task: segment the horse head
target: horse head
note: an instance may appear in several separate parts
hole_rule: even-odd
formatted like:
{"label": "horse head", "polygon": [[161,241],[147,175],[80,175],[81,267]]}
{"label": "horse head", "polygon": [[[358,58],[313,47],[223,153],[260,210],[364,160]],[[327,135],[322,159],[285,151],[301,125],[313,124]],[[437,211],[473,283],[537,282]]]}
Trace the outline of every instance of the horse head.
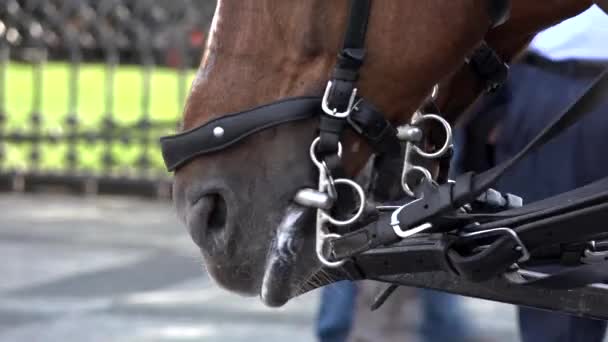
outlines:
{"label": "horse head", "polygon": [[[304,112],[316,111],[339,54],[349,18],[349,0],[310,0],[302,1],[264,0],[246,2],[231,0],[219,0],[201,65],[192,86],[183,116],[183,131],[188,132],[219,119],[228,118],[227,114],[250,110],[285,98],[310,97],[312,105],[305,101],[297,103],[303,118],[253,132],[227,147],[212,149],[175,165],[174,200],[178,212],[201,251],[208,273],[224,288],[245,295],[261,294],[267,304],[278,305],[303,292],[331,282],[315,254],[315,210],[294,204],[294,198],[302,188],[316,188],[319,170],[311,163],[310,145],[319,134],[319,117]],[[406,124],[440,81],[445,90],[438,104],[458,116],[483,90],[463,62],[506,13],[496,4],[509,2],[493,0],[424,1],[374,1],[370,7],[365,44],[366,57],[356,84],[358,94],[372,102],[393,125]],[[546,2],[539,4],[518,0],[512,4],[511,21],[488,36],[506,60],[516,54],[537,31],[589,7],[577,0],[551,1],[555,4],[550,15]],[[351,130],[347,129],[341,141],[344,148],[340,157],[346,176],[353,177],[360,171],[372,153],[370,146]],[[205,139],[221,138],[231,133],[218,126],[206,132]],[[290,104],[276,110],[296,110]],[[332,277],[348,278],[347,270],[343,274]],[[238,114],[231,125],[238,125]]]}

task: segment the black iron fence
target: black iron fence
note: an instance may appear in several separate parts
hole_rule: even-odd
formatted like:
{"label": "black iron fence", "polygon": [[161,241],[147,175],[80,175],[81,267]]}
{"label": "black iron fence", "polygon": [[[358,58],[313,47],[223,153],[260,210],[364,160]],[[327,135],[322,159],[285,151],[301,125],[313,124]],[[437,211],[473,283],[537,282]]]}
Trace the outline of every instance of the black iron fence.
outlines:
{"label": "black iron fence", "polygon": [[167,196],[170,188],[169,176],[164,170],[158,148],[158,136],[175,131],[191,78],[202,53],[206,33],[215,5],[212,0],[3,0],[0,6],[0,189],[18,191],[55,187],[91,193],[103,192],[118,193],[123,192]]}

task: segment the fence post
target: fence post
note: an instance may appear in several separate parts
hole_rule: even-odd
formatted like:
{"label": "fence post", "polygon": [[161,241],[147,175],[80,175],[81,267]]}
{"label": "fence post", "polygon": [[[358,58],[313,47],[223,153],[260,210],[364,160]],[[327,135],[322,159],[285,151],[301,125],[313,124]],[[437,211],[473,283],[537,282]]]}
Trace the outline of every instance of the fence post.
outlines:
{"label": "fence post", "polygon": [[41,153],[43,140],[42,137],[42,127],[43,121],[42,112],[44,85],[44,67],[46,63],[47,51],[42,41],[43,28],[39,22],[33,21],[30,25],[30,31],[32,44],[31,49],[32,75],[32,83],[34,87],[33,91],[30,116],[29,120],[31,127],[28,133],[31,145],[30,155],[29,153],[30,168],[35,171],[40,171]]}
{"label": "fence post", "polygon": [[4,163],[6,158],[7,151],[6,150],[6,125],[8,118],[6,102],[6,71],[8,66],[9,52],[9,47],[4,38],[6,27],[0,27],[0,176],[6,172]]}
{"label": "fence post", "polygon": [[117,131],[120,123],[115,120],[114,105],[115,78],[117,66],[120,64],[120,58],[117,46],[112,38],[112,32],[109,30],[102,30],[101,39],[102,37],[101,45],[104,56],[104,104],[103,125],[104,131],[101,135],[101,141],[104,141],[105,150],[102,158],[103,170],[106,174],[110,175],[114,174],[116,162],[113,152],[115,137]]}
{"label": "fence post", "polygon": [[78,154],[77,146],[79,139],[79,120],[78,116],[79,94],[80,73],[81,53],[78,41],[78,32],[71,26],[65,28],[63,34],[65,44],[68,54],[68,59],[70,63],[69,68],[68,86],[67,109],[64,120],[67,130],[64,134],[63,139],[66,143],[67,147],[64,158],[69,170],[75,171],[78,164]]}
{"label": "fence post", "polygon": [[[137,160],[137,167],[136,172],[149,178],[151,174],[149,169],[151,164],[149,155],[150,151],[151,131],[150,109],[151,93],[151,75],[154,64],[154,58],[151,41],[152,37],[146,29],[143,22],[139,21],[136,24],[136,43],[139,61],[142,66],[141,71],[141,91],[142,95],[141,102],[141,115],[136,126],[139,134],[140,154]],[[136,10],[143,11],[148,7],[145,5],[150,5],[150,1],[142,1]],[[143,13],[137,17],[143,17]]]}

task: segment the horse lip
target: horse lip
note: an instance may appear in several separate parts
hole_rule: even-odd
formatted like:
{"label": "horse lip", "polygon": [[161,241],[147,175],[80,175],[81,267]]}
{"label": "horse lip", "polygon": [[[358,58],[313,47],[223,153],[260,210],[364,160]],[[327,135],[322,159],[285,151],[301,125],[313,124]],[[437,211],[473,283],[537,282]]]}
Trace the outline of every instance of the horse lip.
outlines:
{"label": "horse lip", "polygon": [[280,307],[287,303],[294,295],[293,286],[293,282],[296,265],[302,253],[305,238],[304,233],[305,227],[311,223],[309,219],[312,215],[311,208],[306,208],[296,204],[291,204],[286,210],[282,220],[278,226],[276,234],[269,250],[262,285],[260,291],[261,300],[268,306],[273,307]]}

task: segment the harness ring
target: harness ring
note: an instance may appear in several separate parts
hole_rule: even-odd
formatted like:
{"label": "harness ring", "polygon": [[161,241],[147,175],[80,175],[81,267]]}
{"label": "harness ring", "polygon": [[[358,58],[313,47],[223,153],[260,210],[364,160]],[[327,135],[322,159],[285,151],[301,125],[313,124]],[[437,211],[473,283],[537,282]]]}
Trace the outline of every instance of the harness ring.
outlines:
{"label": "harness ring", "polygon": [[428,153],[423,150],[414,144],[412,147],[416,153],[425,158],[430,159],[436,159],[441,157],[446,154],[453,145],[453,135],[451,126],[445,119],[438,115],[434,114],[425,114],[413,120],[412,124],[415,125],[420,123],[426,120],[434,120],[440,123],[443,127],[445,131],[446,137],[444,145],[437,151],[433,153]]}
{"label": "harness ring", "polygon": [[432,176],[429,170],[423,167],[419,166],[412,166],[403,172],[401,181],[403,190],[405,191],[405,193],[412,197],[415,197],[415,195],[409,184],[408,180],[408,176],[414,172],[418,172],[419,173],[430,182],[434,181],[433,180]]}
{"label": "harness ring", "polygon": [[359,207],[356,213],[350,219],[346,220],[339,220],[334,218],[323,210],[323,214],[327,221],[333,225],[338,226],[345,226],[350,225],[357,221],[362,215],[365,207],[365,202],[366,200],[364,191],[360,185],[353,181],[345,178],[343,178],[334,180],[334,184],[343,184],[348,185],[356,191],[360,201]]}
{"label": "harness ring", "polygon": [[[317,157],[315,152],[316,148],[320,141],[320,137],[317,137],[312,143],[309,151],[311,160],[315,165],[316,167],[320,169],[325,167],[321,161],[319,161]],[[342,152],[343,150],[342,145],[339,141],[338,144],[338,150],[337,154],[340,158],[342,156]]]}
{"label": "harness ring", "polygon": [[322,264],[328,267],[334,268],[342,266],[346,261],[345,259],[337,261],[329,261],[325,256],[323,252],[323,247],[325,246],[325,242],[331,239],[341,238],[341,235],[333,233],[324,233],[317,242],[316,247],[316,253],[317,257]]}

